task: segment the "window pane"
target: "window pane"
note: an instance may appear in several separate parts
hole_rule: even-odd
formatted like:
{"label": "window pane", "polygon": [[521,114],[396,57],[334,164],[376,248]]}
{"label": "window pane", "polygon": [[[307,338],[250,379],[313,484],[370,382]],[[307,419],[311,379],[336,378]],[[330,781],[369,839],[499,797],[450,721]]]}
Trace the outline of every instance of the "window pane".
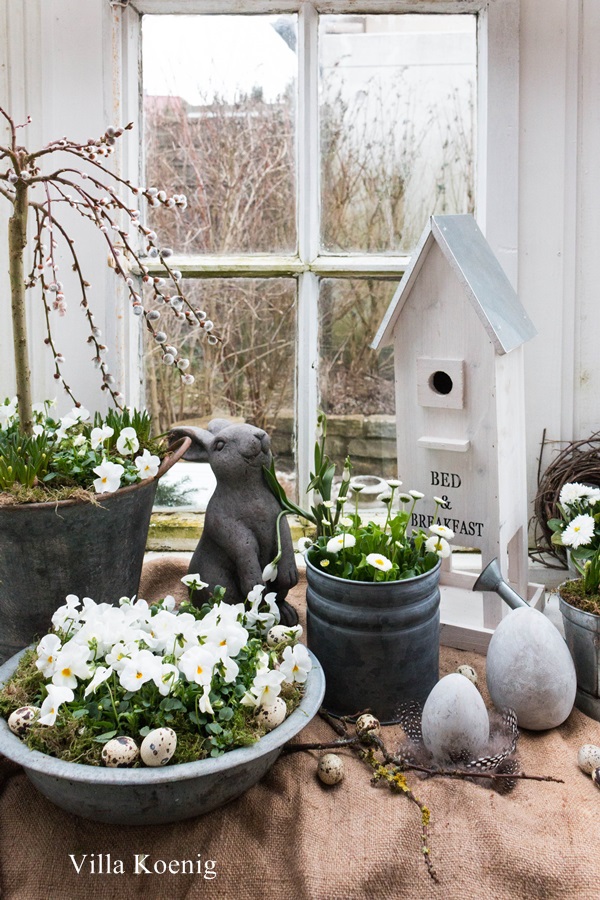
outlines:
{"label": "window pane", "polygon": [[144,106],[147,183],[161,187],[169,193],[185,193],[190,204],[184,214],[174,218],[159,207],[150,210],[149,222],[164,239],[165,233],[178,253],[294,252],[296,247],[295,164],[295,100],[297,75],[296,16],[144,16],[143,23]]}
{"label": "window pane", "polygon": [[330,456],[338,462],[338,472],[345,456],[350,453],[354,473],[386,477],[397,477],[395,429],[394,377],[392,347],[376,352],[369,347],[398,282],[373,279],[325,279],[321,282],[320,299],[320,366],[319,373],[321,404],[328,417],[328,443]]}
{"label": "window pane", "polygon": [[322,16],[319,39],[320,73],[322,247],[325,252],[411,252],[430,214],[473,212],[474,126],[476,70],[476,17],[472,15],[357,15],[351,16]]}

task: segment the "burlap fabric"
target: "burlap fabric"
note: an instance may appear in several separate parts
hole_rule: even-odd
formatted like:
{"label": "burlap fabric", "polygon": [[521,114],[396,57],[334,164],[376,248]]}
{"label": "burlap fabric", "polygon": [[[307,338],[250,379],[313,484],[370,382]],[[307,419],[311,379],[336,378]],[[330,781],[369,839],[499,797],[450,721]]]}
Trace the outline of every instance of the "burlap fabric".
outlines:
{"label": "burlap fabric", "polygon": [[[564,784],[523,781],[506,797],[471,782],[436,779],[423,781],[409,774],[410,785],[431,810],[431,850],[440,884],[430,881],[420,852],[419,810],[402,795],[393,795],[385,786],[371,786],[368,768],[348,751],[342,753],[346,761],[346,779],[333,789],[322,786],[315,776],[317,753],[298,753],[281,757],[266,778],[237,801],[204,817],[171,825],[128,827],[99,825],[64,813],[40,796],[16,766],[0,759],[0,893],[7,900],[69,900],[87,898],[143,897],[147,900],[212,897],[221,900],[344,900],[440,897],[446,900],[497,900],[529,898],[586,900],[600,897],[600,865],[596,843],[600,834],[600,791],[577,767],[577,748],[587,742],[600,744],[600,725],[575,711],[561,728],[545,734],[523,733],[518,750],[524,772],[563,777]],[[186,561],[169,559],[147,563],[140,594],[150,599],[175,592]],[[200,860],[200,874],[133,874],[135,854],[147,854],[146,867],[157,861]],[[442,672],[449,672],[465,661],[473,664],[484,679],[485,660],[477,655],[442,649]],[[303,731],[300,740],[332,739],[330,728],[318,718]],[[125,874],[99,874],[100,853],[122,861]],[[304,605],[304,588],[300,584],[291,598],[301,612]],[[205,860],[214,861],[215,879],[203,878]],[[384,739],[393,746],[398,731],[388,727]],[[82,870],[77,874],[71,855]]]}

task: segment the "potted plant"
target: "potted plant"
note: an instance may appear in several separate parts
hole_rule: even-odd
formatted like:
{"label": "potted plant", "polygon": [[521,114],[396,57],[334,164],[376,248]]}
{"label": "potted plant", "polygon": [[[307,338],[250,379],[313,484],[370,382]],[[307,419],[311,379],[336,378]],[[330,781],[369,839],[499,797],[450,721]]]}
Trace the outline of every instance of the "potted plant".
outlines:
{"label": "potted plant", "polygon": [[[80,143],[63,137],[34,152],[21,144],[21,126],[1,107],[0,117],[7,125],[8,141],[0,140],[0,197],[12,207],[8,230],[9,274],[16,387],[16,398],[0,401],[0,615],[3,625],[0,641],[0,661],[30,641],[48,622],[51,613],[72,590],[107,600],[124,590],[136,593],[157,477],[166,470],[166,446],[152,437],[149,417],[124,408],[124,399],[106,362],[107,349],[93,315],[90,292],[74,237],[63,219],[63,212],[78,216],[83,227],[96,228],[116,277],[124,282],[134,315],[142,317],[154,341],[162,348],[162,358],[187,385],[193,381],[188,362],[170,343],[159,321],[165,310],[205,332],[210,343],[218,341],[204,312],[192,309],[183,291],[181,274],[168,263],[173,251],[160,246],[156,235],[140,221],[136,198],[143,198],[151,205],[183,210],[187,204],[184,195],[169,196],[155,188],[140,189],[111,172],[107,165],[116,143],[132,126],[109,128],[97,139]],[[65,314],[72,289],[89,327],[87,342],[104,390],[115,405],[115,412],[105,418],[87,412],[63,373],[64,357],[53,336],[53,318]],[[27,298],[36,292],[46,332],[45,344],[53,360],[54,377],[69,397],[74,409],[62,418],[53,415],[49,403],[32,403]],[[143,256],[155,256],[163,265],[164,277],[150,277]],[[61,248],[73,273],[63,284],[58,271]]]}
{"label": "potted plant", "polygon": [[[0,669],[0,752],[21,764],[36,787],[58,806],[90,819],[123,824],[165,823],[207,812],[246,790],[273,764],[283,744],[301,730],[318,711],[324,692],[323,674],[305,647],[297,642],[302,629],[281,626],[274,594],[264,596],[264,586],[255,587],[244,604],[226,604],[219,593],[199,608],[187,601],[176,610],[172,596],[150,607],[144,600],[122,598],[116,607],[72,596],[53,614],[53,629],[38,644],[14,657]],[[183,580],[202,588],[198,575]]]}
{"label": "potted plant", "polygon": [[[302,539],[307,571],[307,643],[324,666],[327,682],[325,705],[335,715],[351,715],[367,707],[384,723],[398,721],[399,707],[409,700],[423,702],[439,678],[439,577],[442,558],[450,556],[453,532],[439,521],[438,512],[445,502],[439,497],[428,531],[410,528],[415,506],[424,495],[418,491],[400,492],[401,481],[387,480],[388,489],[379,495],[384,514],[379,521],[362,522],[357,508],[361,484],[352,480],[350,458],[346,459],[339,489],[334,497],[335,466],[325,452],[326,416],[319,414],[319,436],[315,446],[315,465],[308,488],[316,491],[316,501],[308,513],[289,501],[277,482],[273,465],[267,476],[285,512],[295,512],[316,525],[316,539]],[[350,513],[347,508],[349,488],[355,496],[355,509]]]}
{"label": "potted plant", "polygon": [[574,661],[577,677],[577,692],[575,706],[600,722],[600,488],[573,482],[564,485],[560,492],[558,505],[559,517],[548,521],[553,543],[566,548],[570,565],[580,577],[566,581],[558,587],[559,604],[564,624],[565,638]]}

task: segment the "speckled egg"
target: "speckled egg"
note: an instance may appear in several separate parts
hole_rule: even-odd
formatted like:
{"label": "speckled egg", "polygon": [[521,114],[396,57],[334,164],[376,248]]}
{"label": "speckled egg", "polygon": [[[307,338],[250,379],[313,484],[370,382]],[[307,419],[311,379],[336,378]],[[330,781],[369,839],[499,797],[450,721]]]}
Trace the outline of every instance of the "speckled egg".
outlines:
{"label": "speckled egg", "polygon": [[475,685],[478,683],[478,678],[476,670],[472,666],[464,664],[458,667],[457,672],[465,677]]}
{"label": "speckled egg", "polygon": [[486,707],[479,691],[468,679],[457,673],[453,673],[442,678],[429,694],[423,709],[421,726],[424,744],[437,762],[446,762],[464,752],[474,758],[480,755],[489,740],[489,719]]}
{"label": "speckled egg", "polygon": [[139,757],[139,750],[135,741],[130,736],[119,736],[108,741],[104,746],[102,752],[102,759],[104,764],[108,767],[118,768],[131,766]]}
{"label": "speckled egg", "polygon": [[318,765],[317,774],[322,783],[329,785],[335,785],[342,781],[344,774],[344,762],[338,755],[331,753],[327,753],[320,758]]}
{"label": "speckled egg", "polygon": [[277,697],[274,703],[268,706],[261,706],[256,713],[256,717],[258,721],[266,726],[269,731],[273,729],[282,723],[286,717],[287,713],[286,703],[281,697]]}
{"label": "speckled egg", "polygon": [[23,736],[28,729],[39,715],[40,709],[34,706],[24,706],[14,711],[8,718],[8,726],[13,733],[18,736]]}
{"label": "speckled egg", "polygon": [[166,727],[162,727],[149,732],[142,742],[140,749],[141,758],[144,764],[148,766],[157,767],[166,765],[172,757],[176,749],[177,739],[176,733],[170,728]]}
{"label": "speckled egg", "polygon": [[356,734],[361,738],[366,737],[370,732],[378,736],[380,732],[380,722],[376,717],[370,714],[363,714],[356,721],[355,726]]}
{"label": "speckled egg", "polygon": [[296,638],[290,638],[290,631],[295,634],[298,630],[293,628],[293,627],[281,625],[275,625],[268,631],[266,640],[269,647],[273,647],[285,641],[289,641]]}
{"label": "speckled egg", "polygon": [[600,766],[600,747],[595,745],[587,744],[582,746],[578,752],[578,764],[581,770],[587,774],[592,774],[594,770]]}

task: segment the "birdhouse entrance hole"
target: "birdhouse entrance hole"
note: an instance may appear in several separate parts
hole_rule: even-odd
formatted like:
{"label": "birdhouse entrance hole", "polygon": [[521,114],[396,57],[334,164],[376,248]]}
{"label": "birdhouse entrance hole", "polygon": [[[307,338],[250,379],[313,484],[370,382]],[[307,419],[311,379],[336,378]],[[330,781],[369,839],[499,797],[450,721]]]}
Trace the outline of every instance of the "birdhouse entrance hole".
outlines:
{"label": "birdhouse entrance hole", "polygon": [[444,395],[451,393],[454,385],[451,377],[446,371],[438,370],[431,375],[429,382],[432,390],[439,394]]}

